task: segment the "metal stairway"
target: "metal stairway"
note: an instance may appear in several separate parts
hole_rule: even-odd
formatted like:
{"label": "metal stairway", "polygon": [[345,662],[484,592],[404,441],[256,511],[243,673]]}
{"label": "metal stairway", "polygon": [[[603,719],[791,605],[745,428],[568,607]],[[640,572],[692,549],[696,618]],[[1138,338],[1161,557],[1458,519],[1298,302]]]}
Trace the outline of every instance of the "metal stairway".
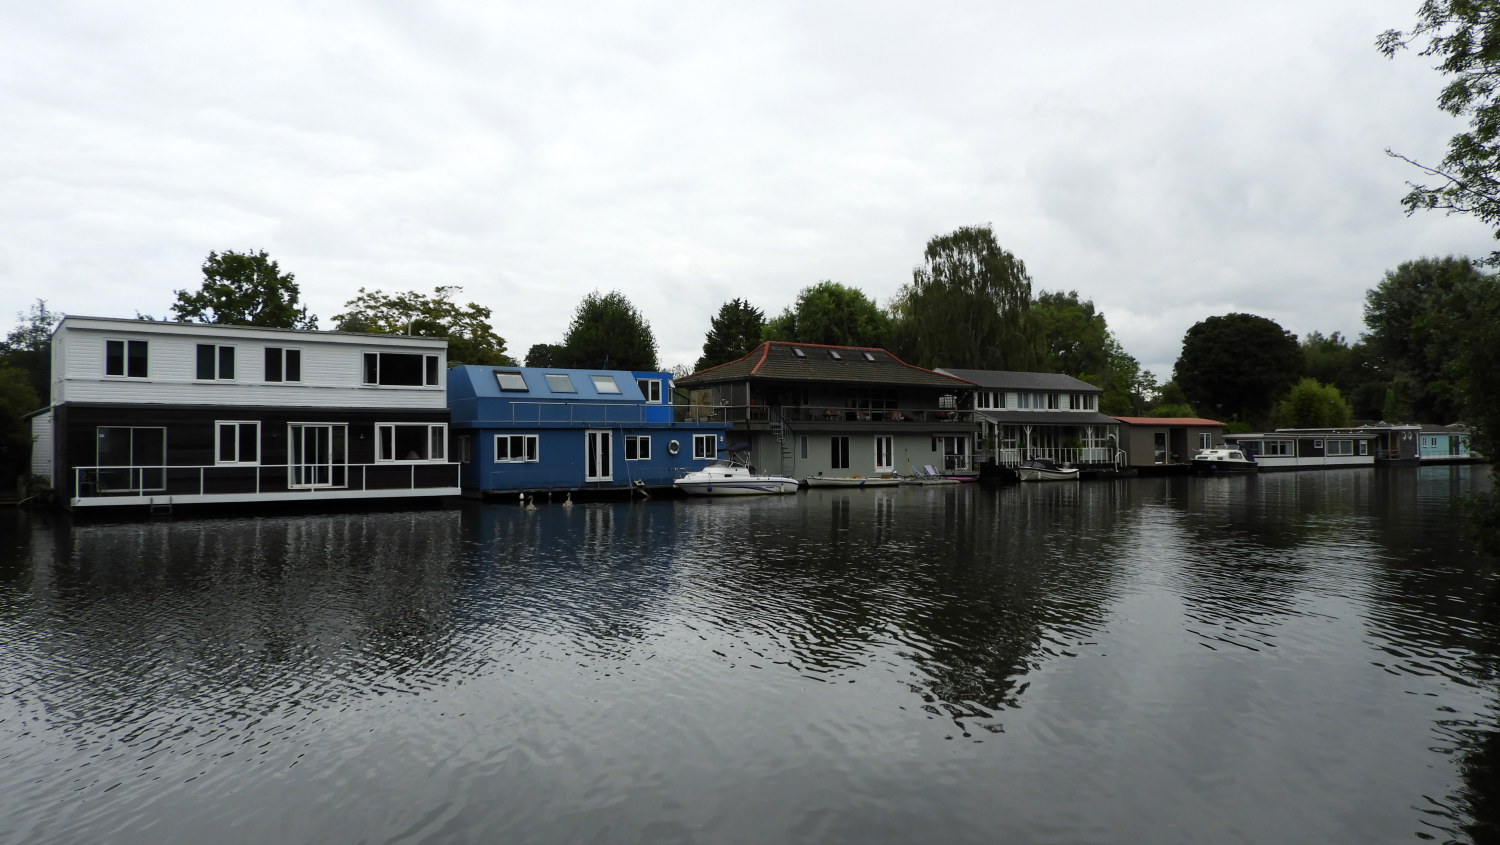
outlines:
{"label": "metal stairway", "polygon": [[771,423],[771,431],[780,448],[781,458],[781,475],[790,477],[794,469],[794,457],[792,447],[790,443],[790,431],[783,416],[779,414]]}

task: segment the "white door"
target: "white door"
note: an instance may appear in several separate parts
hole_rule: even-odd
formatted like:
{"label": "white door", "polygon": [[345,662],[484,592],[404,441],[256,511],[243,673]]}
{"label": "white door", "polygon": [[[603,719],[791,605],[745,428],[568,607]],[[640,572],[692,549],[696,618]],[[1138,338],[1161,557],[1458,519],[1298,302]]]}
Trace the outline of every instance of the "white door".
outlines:
{"label": "white door", "polygon": [[593,482],[608,481],[612,480],[611,456],[612,442],[611,431],[587,431],[586,436],[586,481]]}
{"label": "white door", "polygon": [[329,424],[305,424],[289,423],[288,485],[294,488],[342,487],[345,483],[345,426]]}
{"label": "white door", "polygon": [[893,436],[875,436],[874,441],[875,451],[874,468],[876,473],[888,473],[894,471],[893,448]]}

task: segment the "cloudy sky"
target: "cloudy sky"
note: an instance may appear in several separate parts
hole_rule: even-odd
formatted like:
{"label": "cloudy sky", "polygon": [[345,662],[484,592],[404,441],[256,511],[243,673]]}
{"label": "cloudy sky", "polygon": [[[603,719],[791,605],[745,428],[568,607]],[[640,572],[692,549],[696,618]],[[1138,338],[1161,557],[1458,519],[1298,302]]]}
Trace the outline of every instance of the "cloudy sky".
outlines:
{"label": "cloudy sky", "polygon": [[1410,26],[1419,0],[1265,0],[1255,3],[957,2],[559,3],[276,0],[235,4],[0,1],[0,315],[7,330],[37,296],[64,313],[106,316],[165,315],[177,289],[196,289],[209,251],[265,249],[300,282],[304,302],[326,321],[362,288],[397,291],[461,285],[460,299],[489,306],[512,355],[561,338],[582,296],[621,290],[653,325],[665,367],[696,360],[712,315],[734,296],[777,314],[806,286],[827,279],[858,287],[882,305],[909,279],[928,238],[963,225],[986,224],[1027,266],[1038,290],[1076,290],[1100,308],[1128,352],[1165,377],[1191,324],[1237,310],[1269,316],[1291,331],[1360,333],[1363,294],[1400,262],[1425,255],[1482,254],[1492,248],[1488,230],[1464,218],[1404,215],[1398,201],[1415,172],[1384,149],[1435,160],[1459,125],[1433,105],[1442,78],[1414,53],[1389,62],[1372,45],[1384,28]]}

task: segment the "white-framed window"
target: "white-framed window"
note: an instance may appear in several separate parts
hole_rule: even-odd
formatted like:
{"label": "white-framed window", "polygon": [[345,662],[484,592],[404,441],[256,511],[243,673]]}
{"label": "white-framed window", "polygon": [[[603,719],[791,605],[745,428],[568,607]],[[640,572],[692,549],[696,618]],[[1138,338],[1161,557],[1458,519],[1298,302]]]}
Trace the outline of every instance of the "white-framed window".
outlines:
{"label": "white-framed window", "polygon": [[845,436],[832,436],[830,440],[830,466],[834,469],[849,469],[849,438]]}
{"label": "white-framed window", "polygon": [[1030,409],[1031,405],[1031,394],[1023,392],[1017,394],[1017,409]]}
{"label": "white-framed window", "polygon": [[624,441],[625,459],[643,461],[651,459],[651,438],[646,435],[626,435]]}
{"label": "white-framed window", "polygon": [[694,434],[693,439],[693,458],[700,460],[715,460],[718,455],[718,434]]}
{"label": "white-framed window", "polygon": [[438,355],[415,353],[375,352],[364,352],[363,357],[363,384],[383,386],[438,386],[440,382]]}
{"label": "white-framed window", "polygon": [[220,466],[233,465],[259,465],[259,421],[216,421],[215,426],[215,463]]}
{"label": "white-framed window", "polygon": [[1359,443],[1359,453],[1361,456],[1365,456],[1369,454],[1369,442],[1365,440],[1361,440]]}
{"label": "white-framed window", "polygon": [[533,463],[539,461],[539,436],[534,434],[528,435],[509,435],[495,434],[494,463]]}
{"label": "white-framed window", "polygon": [[1330,456],[1352,456],[1354,453],[1354,441],[1345,439],[1331,439],[1327,441],[1327,449],[1326,454]]}
{"label": "white-framed window", "polygon": [[1060,394],[1054,393],[1048,393],[1046,396],[1046,408],[1049,410],[1060,410]]}
{"label": "white-framed window", "polygon": [[105,344],[105,376],[143,379],[148,377],[149,346],[146,340],[106,339]]}
{"label": "white-framed window", "polygon": [[590,378],[594,388],[599,394],[620,394],[621,390],[613,375],[593,374]]}
{"label": "white-framed window", "polygon": [[1312,443],[1312,448],[1315,450],[1322,450],[1324,447],[1324,440],[1314,440]]}
{"label": "white-framed window", "polygon": [[269,382],[301,382],[301,350],[296,348],[268,347],[264,351],[264,381]]}
{"label": "white-framed window", "polygon": [[302,489],[347,487],[348,423],[307,423],[289,422],[287,427],[288,445],[288,483],[290,487]]}
{"label": "white-framed window", "polygon": [[233,380],[235,376],[235,347],[228,345],[206,344],[196,344],[196,380]]}
{"label": "white-framed window", "polygon": [[650,404],[660,404],[662,401],[662,384],[660,379],[637,379],[637,384],[646,402]]}
{"label": "white-framed window", "polygon": [[555,393],[577,393],[576,389],[569,375],[564,373],[550,373],[545,375],[545,378],[551,391]]}
{"label": "white-framed window", "polygon": [[1268,457],[1290,457],[1295,456],[1295,441],[1289,440],[1267,440],[1263,441],[1261,455]]}
{"label": "white-framed window", "polygon": [[1200,450],[1212,448],[1212,437],[1211,433],[1203,432],[1198,433],[1198,447]]}
{"label": "white-framed window", "polygon": [[376,462],[446,462],[447,425],[423,423],[376,423]]}
{"label": "white-framed window", "polygon": [[874,437],[874,468],[876,472],[894,472],[893,445],[893,437],[888,435],[879,435]]}

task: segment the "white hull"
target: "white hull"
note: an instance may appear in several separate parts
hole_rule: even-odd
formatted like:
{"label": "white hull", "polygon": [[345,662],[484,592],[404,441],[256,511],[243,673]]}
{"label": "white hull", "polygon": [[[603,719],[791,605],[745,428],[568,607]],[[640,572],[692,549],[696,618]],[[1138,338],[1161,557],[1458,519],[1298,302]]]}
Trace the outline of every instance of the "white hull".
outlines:
{"label": "white hull", "polygon": [[674,487],[689,495],[700,496],[720,496],[786,494],[798,492],[799,483],[795,479],[780,477],[750,477],[734,479],[728,478],[691,481],[680,479],[674,482]]}
{"label": "white hull", "polygon": [[1021,467],[1016,470],[1022,482],[1030,481],[1034,482],[1043,481],[1066,481],[1077,480],[1079,476],[1078,468],[1058,469],[1043,469],[1027,467]]}

